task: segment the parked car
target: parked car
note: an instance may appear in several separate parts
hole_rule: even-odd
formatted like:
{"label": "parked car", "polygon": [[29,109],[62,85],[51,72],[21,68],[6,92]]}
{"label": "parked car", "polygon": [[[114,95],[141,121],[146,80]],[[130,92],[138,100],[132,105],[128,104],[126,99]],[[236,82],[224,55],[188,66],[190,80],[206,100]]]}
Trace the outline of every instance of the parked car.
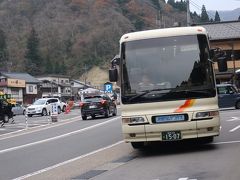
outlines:
{"label": "parked car", "polygon": [[219,84],[217,85],[218,99],[219,107],[222,108],[226,108],[235,107],[236,109],[240,109],[240,94],[235,86],[231,84]]}
{"label": "parked car", "polygon": [[12,111],[14,116],[17,115],[25,115],[26,109],[24,106],[18,103],[17,103],[12,107]]}
{"label": "parked car", "polygon": [[107,118],[111,115],[114,116],[116,116],[117,112],[116,104],[114,102],[110,97],[104,94],[102,95],[97,95],[84,97],[83,101],[80,103],[82,118],[84,120],[86,120],[88,116],[91,116],[93,120],[96,117],[94,116],[103,115]]}
{"label": "parked car", "polygon": [[57,98],[42,98],[37,100],[33,103],[33,104],[28,107],[27,106],[26,112],[29,117],[33,116],[34,115],[40,115],[45,116],[50,114],[52,110],[52,106],[55,102],[57,104],[57,108],[58,114],[60,114],[62,110],[66,108],[66,105],[60,102],[61,101]]}
{"label": "parked car", "polygon": [[64,112],[66,111],[66,106],[68,105],[64,102],[60,100],[59,99],[61,111]]}

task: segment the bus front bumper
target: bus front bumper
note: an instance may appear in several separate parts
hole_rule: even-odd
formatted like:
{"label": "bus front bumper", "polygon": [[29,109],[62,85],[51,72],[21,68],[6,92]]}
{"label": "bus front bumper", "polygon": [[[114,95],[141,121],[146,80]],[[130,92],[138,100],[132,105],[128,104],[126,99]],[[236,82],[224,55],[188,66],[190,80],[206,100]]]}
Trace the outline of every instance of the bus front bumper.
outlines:
{"label": "bus front bumper", "polygon": [[[180,138],[177,138],[177,140],[192,139],[205,137],[209,137],[218,136],[220,132],[220,122],[219,117],[215,117],[209,120],[202,120],[194,121],[170,123],[153,124],[137,125],[133,125],[123,124],[123,135],[126,142],[141,142],[162,141],[168,141],[163,135],[167,133],[168,132],[176,132],[180,133]],[[170,139],[172,140],[170,141],[174,140],[176,139]]]}

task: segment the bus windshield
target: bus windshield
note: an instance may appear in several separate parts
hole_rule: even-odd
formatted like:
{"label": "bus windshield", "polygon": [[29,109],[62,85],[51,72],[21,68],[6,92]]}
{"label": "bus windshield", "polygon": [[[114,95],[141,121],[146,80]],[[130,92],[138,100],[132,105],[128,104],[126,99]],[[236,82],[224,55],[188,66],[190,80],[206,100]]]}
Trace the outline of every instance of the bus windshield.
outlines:
{"label": "bus windshield", "polygon": [[187,35],[185,36],[165,37],[132,41],[123,43],[121,47],[121,72],[123,80],[121,84],[122,103],[124,104],[163,101],[167,101],[194,98],[207,98],[216,96],[215,85],[212,64],[209,60],[209,50],[207,38],[205,35]]}

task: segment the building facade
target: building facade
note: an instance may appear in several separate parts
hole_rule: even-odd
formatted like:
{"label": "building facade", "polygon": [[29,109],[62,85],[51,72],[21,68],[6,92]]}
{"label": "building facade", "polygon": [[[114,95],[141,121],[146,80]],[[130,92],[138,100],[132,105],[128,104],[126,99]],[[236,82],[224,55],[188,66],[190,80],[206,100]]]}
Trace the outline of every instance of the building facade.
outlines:
{"label": "building facade", "polygon": [[69,76],[59,75],[48,75],[44,76],[38,77],[36,78],[41,81],[41,84],[40,88],[42,95],[42,97],[58,97],[63,100],[67,100],[70,99],[73,94],[72,93],[70,81],[70,77]]}
{"label": "building facade", "polygon": [[240,79],[238,73],[239,68],[240,70],[240,21],[227,21],[223,22],[204,24],[200,24],[208,31],[209,35],[210,43],[211,48],[219,48],[225,52],[225,55],[227,59],[228,71],[226,72],[219,72],[218,69],[217,63],[214,64],[215,73],[216,75],[217,83],[231,82],[235,83],[239,88],[240,86]]}
{"label": "building facade", "polygon": [[15,101],[21,104],[31,104],[39,97],[38,92],[38,88],[40,81],[35,78],[29,74],[27,73],[17,73],[5,72],[1,72],[0,75],[0,91],[4,93],[5,94],[10,94],[11,98],[17,100]]}

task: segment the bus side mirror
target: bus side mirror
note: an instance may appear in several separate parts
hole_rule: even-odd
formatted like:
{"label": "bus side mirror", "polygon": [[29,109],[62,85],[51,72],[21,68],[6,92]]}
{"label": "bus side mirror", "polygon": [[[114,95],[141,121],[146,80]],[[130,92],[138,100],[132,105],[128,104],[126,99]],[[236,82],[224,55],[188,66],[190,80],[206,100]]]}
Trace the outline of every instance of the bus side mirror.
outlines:
{"label": "bus side mirror", "polygon": [[117,82],[118,80],[118,70],[115,68],[111,69],[109,71],[109,81],[112,82]]}
{"label": "bus side mirror", "polygon": [[225,57],[219,57],[218,59],[217,57],[218,68],[219,72],[226,72],[228,70],[227,63],[227,58]]}
{"label": "bus side mirror", "polygon": [[111,69],[109,71],[109,81],[112,82],[117,82],[118,80],[118,71],[116,67],[117,66],[119,66],[120,62],[120,56],[117,54],[111,61]]}

